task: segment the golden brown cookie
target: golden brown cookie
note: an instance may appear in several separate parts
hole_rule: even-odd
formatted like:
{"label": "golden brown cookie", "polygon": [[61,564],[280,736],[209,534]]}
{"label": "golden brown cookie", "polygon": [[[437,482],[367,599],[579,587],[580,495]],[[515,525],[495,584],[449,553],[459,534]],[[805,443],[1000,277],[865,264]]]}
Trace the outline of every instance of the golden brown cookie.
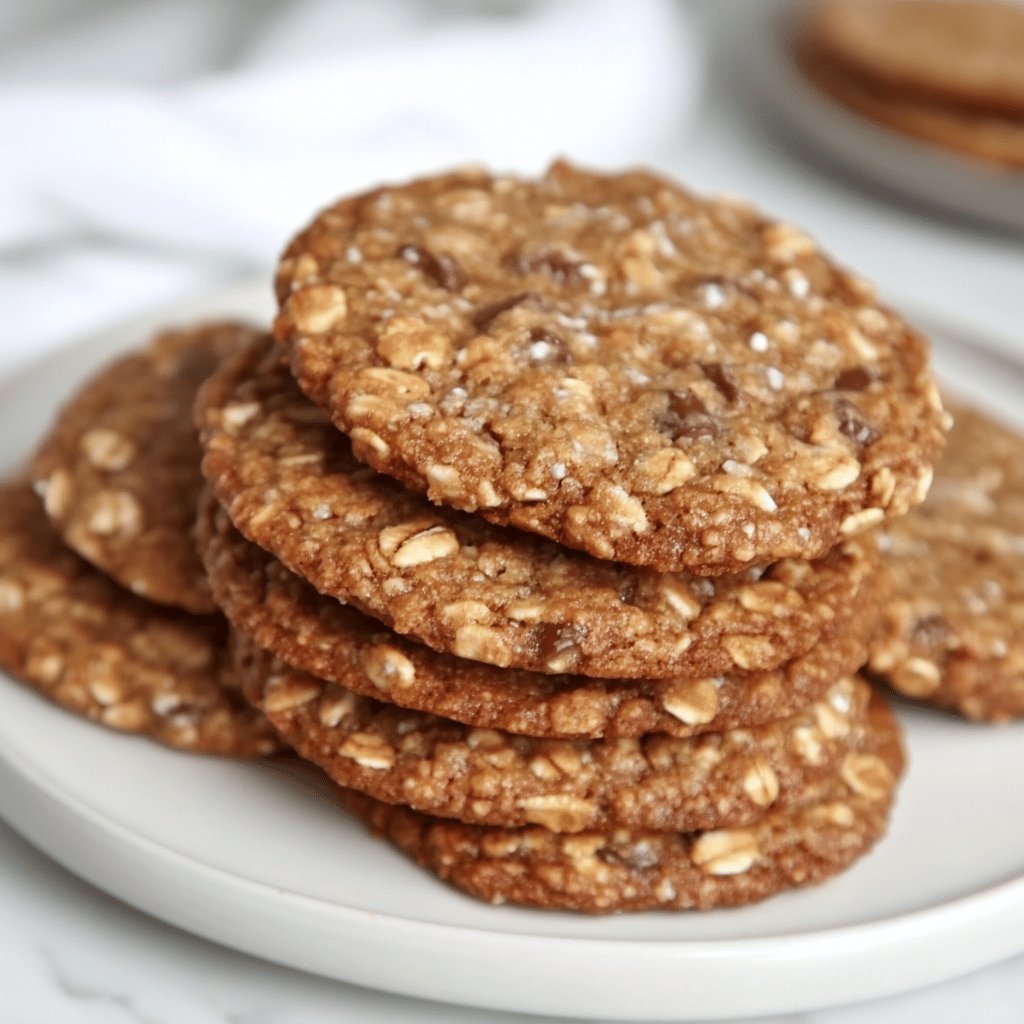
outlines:
{"label": "golden brown cookie", "polygon": [[795,560],[718,579],[669,574],[599,560],[522,532],[495,526],[476,516],[433,506],[424,498],[355,461],[347,441],[299,391],[269,342],[254,345],[222,366],[203,387],[196,407],[204,444],[203,471],[240,530],[322,591],[352,604],[397,630],[441,651],[490,664],[552,673],[571,672],[597,677],[713,676],[727,671],[772,669],[803,653],[850,615],[875,562],[870,543],[853,539],[814,564]]}
{"label": "golden brown cookie", "polygon": [[858,669],[865,661],[868,636],[874,625],[879,593],[875,585],[870,586],[844,619],[807,654],[776,670],[700,678],[675,677],[657,680],[602,680],[497,668],[437,652],[402,637],[352,608],[322,594],[239,534],[218,504],[208,498],[200,503],[197,536],[216,598],[236,629],[292,666],[360,694],[480,727],[539,737],[560,738],[635,737],[656,731],[679,737],[760,724],[794,714],[822,697],[834,681]]}
{"label": "golden brown cookie", "polygon": [[278,270],[276,338],[287,346],[298,382],[351,435],[355,456],[441,503],[536,533],[607,559],[712,576],[791,558],[820,558],[838,542],[923,500],[945,423],[922,337],[893,312],[879,305],[869,285],[831,263],[807,236],[734,200],[699,200],[666,179],[642,171],[600,176],[558,162],[537,182],[466,170],[346,199],[324,212],[288,248]]}
{"label": "golden brown cookie", "polygon": [[226,625],[219,616],[196,616],[152,604],[124,590],[63,545],[44,515],[39,501],[27,483],[0,484],[0,666],[68,710],[121,731],[143,733],[163,743],[189,751],[245,757],[274,752],[282,746],[263,716],[251,708],[221,670],[221,656],[226,640]]}
{"label": "golden brown cookie", "polygon": [[343,804],[415,861],[451,885],[488,902],[597,913],[659,909],[705,909],[753,903],[786,889],[818,883],[846,868],[869,850],[884,832],[903,759],[897,724],[878,695],[871,700],[871,723],[861,748],[847,755],[836,775],[808,794],[803,804],[771,810],[753,825],[694,833],[651,833],[625,829],[564,835],[536,826],[513,829],[465,824],[431,817],[348,790],[340,793]]}
{"label": "golden brown cookie", "polygon": [[907,518],[892,523],[883,535],[886,563],[894,581],[892,597],[884,603],[881,623],[871,651],[869,668],[904,694],[943,707],[952,708],[973,719],[999,722],[1024,715],[1024,438],[975,409],[954,406],[955,423],[928,501]]}
{"label": "golden brown cookie", "polygon": [[872,85],[816,58],[815,54],[805,54],[803,61],[805,73],[823,91],[844,105],[882,125],[962,154],[1012,168],[1024,168],[1024,119],[956,108],[912,97],[906,97]]}
{"label": "golden brown cookie", "polygon": [[628,828],[664,832],[746,825],[762,817],[767,808],[797,803],[810,787],[835,772],[843,757],[863,743],[870,687],[854,676],[835,682],[823,700],[795,716],[758,727],[681,739],[655,734],[636,739],[544,740],[473,727],[366,698],[287,666],[238,635],[234,643],[238,679],[246,696],[266,715],[285,741],[302,757],[320,766],[336,783],[389,803],[401,803],[424,813],[479,824],[513,827],[534,823],[558,832]]}
{"label": "golden brown cookie", "polygon": [[807,29],[809,44],[851,73],[900,94],[963,109],[1017,117],[1024,116],[1024,11],[1018,3],[987,0],[831,0],[811,5]]}
{"label": "golden brown cookie", "polygon": [[60,413],[33,460],[33,476],[48,513],[68,545],[130,590],[151,600],[199,613],[216,609],[190,535],[195,516],[195,500],[201,483],[198,442],[190,414],[196,391],[221,358],[254,336],[252,329],[232,322],[162,333],[146,348],[117,359],[81,388]]}

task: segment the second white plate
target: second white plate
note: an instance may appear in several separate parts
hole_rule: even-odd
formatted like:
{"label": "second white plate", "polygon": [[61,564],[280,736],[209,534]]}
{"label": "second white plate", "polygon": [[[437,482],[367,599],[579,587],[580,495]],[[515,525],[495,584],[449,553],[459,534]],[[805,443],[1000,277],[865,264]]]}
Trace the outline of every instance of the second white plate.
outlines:
{"label": "second white plate", "polygon": [[[755,907],[702,914],[657,913],[596,918],[483,906],[445,887],[345,818],[312,777],[279,768],[186,756],[79,721],[6,678],[0,678],[0,815],[71,870],[143,910],[204,937],[287,965],[389,991],[485,1007],[569,1016],[655,1020],[749,1016],[842,1003],[909,989],[1024,951],[1024,789],[1017,782],[1024,757],[1024,725],[995,729],[971,726],[953,718],[904,710],[911,762],[889,837],[852,871],[820,888],[786,894]],[[266,321],[270,306],[264,283],[258,281],[177,305],[37,364],[0,387],[0,426],[6,470],[23,460],[61,398],[94,366],[168,321],[240,313]],[[939,360],[963,391],[985,398],[1011,416],[1024,379],[1021,369],[996,363],[954,338],[940,343]]]}

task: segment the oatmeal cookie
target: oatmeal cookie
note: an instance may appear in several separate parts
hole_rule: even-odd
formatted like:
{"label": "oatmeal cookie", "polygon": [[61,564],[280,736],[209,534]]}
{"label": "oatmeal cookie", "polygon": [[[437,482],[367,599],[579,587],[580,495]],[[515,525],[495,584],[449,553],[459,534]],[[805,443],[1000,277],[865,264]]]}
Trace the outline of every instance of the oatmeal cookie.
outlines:
{"label": "oatmeal cookie", "polygon": [[846,71],[893,93],[959,109],[1020,118],[1024,114],[1024,11],[1019,4],[986,0],[831,0],[811,6],[806,32],[807,43]]}
{"label": "oatmeal cookie", "polygon": [[649,172],[596,175],[559,162],[536,182],[466,170],[346,199],[324,212],[290,244],[278,268],[276,338],[286,346],[299,384],[351,435],[355,456],[438,502],[541,535],[605,559],[712,576],[791,558],[821,558],[840,540],[902,513],[924,498],[946,423],[922,336],[877,301],[871,286],[830,262],[806,235],[735,200],[704,200]]}
{"label": "oatmeal cookie", "polygon": [[774,670],[701,678],[674,677],[652,680],[602,680],[498,668],[436,652],[396,634],[373,619],[319,592],[260,548],[243,538],[217,503],[208,498],[201,502],[197,536],[215,597],[236,629],[292,666],[357,693],[476,726],[536,737],[561,738],[636,737],[655,731],[678,737],[760,724],[791,715],[820,699],[834,681],[858,669],[865,661],[869,633],[873,629],[880,592],[875,581],[854,606],[852,618],[828,634],[809,653]]}
{"label": "oatmeal cookie", "polygon": [[226,624],[220,616],[197,616],[153,604],[123,589],[63,545],[49,523],[28,483],[0,484],[0,666],[61,706],[116,730],[139,733],[182,750],[245,757],[275,752],[283,747],[264,717],[247,703],[225,673],[221,658],[226,640]]}
{"label": "oatmeal cookie", "polygon": [[884,87],[880,88],[821,61],[813,54],[805,54],[802,61],[805,73],[826,94],[856,112],[884,126],[963,155],[1011,168],[1024,168],[1024,119],[963,109],[891,93]]}
{"label": "oatmeal cookie", "polygon": [[232,322],[162,333],[146,348],[118,359],[82,387],[60,413],[33,460],[33,477],[48,514],[69,546],[130,590],[151,600],[199,613],[216,609],[190,535],[195,516],[195,501],[201,483],[198,442],[190,413],[197,389],[221,358],[255,335],[251,329]]}
{"label": "oatmeal cookie", "polygon": [[440,507],[354,460],[347,440],[297,388],[270,342],[255,344],[221,366],[200,392],[196,410],[204,445],[203,471],[240,531],[322,591],[350,603],[396,630],[440,651],[502,667],[603,677],[705,676],[775,668],[804,653],[854,612],[863,586],[876,565],[872,542],[854,537],[814,563],[794,559],[716,579],[663,573],[596,559],[523,532],[493,525],[479,517]]}
{"label": "oatmeal cookie", "polygon": [[883,602],[881,623],[871,648],[869,668],[903,694],[943,707],[952,708],[974,720],[1001,721],[1024,716],[1024,438],[976,409],[954,406],[955,423],[929,499],[909,516],[891,524],[882,536],[887,567],[894,581],[891,599]]}
{"label": "oatmeal cookie", "polygon": [[389,803],[400,803],[429,814],[473,823],[515,827],[533,823],[561,833],[626,827],[652,831],[685,831],[751,824],[770,808],[797,802],[809,787],[834,773],[842,759],[863,741],[870,688],[854,676],[834,683],[823,700],[795,716],[758,727],[681,739],[655,734],[634,739],[544,740],[477,728],[367,698],[289,667],[240,636],[234,642],[239,684],[248,698],[265,714],[286,742],[302,757],[322,767],[335,782]]}
{"label": "oatmeal cookie", "polygon": [[870,708],[871,726],[860,749],[847,754],[836,774],[814,789],[800,805],[772,809],[754,825],[693,833],[653,833],[626,829],[565,835],[535,825],[516,829],[472,825],[426,816],[404,807],[382,803],[351,790],[340,791],[343,804],[420,865],[457,888],[485,901],[593,913],[658,909],[704,909],[753,903],[786,889],[819,883],[852,865],[884,834],[903,759],[897,723],[877,694]]}

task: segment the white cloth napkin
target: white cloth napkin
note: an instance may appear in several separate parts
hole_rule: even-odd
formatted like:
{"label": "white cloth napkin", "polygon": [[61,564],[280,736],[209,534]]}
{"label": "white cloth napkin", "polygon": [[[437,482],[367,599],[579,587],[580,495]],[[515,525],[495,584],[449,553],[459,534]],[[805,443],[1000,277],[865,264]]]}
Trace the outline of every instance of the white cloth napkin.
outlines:
{"label": "white cloth napkin", "polygon": [[269,269],[285,240],[321,206],[347,191],[472,160],[509,170],[537,171],[555,155],[611,166],[649,160],[678,140],[699,90],[700,50],[682,9],[668,0],[553,0],[543,3],[376,0],[373,4],[283,0],[256,5],[235,0],[138,4],[81,2],[63,17],[42,18],[51,3],[21,0],[6,37],[0,34],[0,294],[7,330],[0,339],[0,366],[143,306],[250,268]]}

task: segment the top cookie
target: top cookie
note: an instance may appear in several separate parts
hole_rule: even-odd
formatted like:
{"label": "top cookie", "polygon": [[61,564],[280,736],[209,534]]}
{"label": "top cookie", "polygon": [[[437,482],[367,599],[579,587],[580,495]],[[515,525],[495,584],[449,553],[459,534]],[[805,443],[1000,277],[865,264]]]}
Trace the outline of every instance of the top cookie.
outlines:
{"label": "top cookie", "polygon": [[806,236],[735,201],[704,201],[647,172],[594,175],[558,162],[539,182],[462,171],[345,200],[322,214],[289,246],[279,268],[277,338],[289,346],[293,370],[303,389],[351,436],[356,456],[440,502],[540,534],[599,557],[714,576],[789,557],[817,558],[845,536],[901,513],[923,498],[943,436],[943,414],[922,338],[892,312],[876,305],[870,286],[830,263]]}
{"label": "top cookie", "polygon": [[190,416],[197,389],[224,356],[257,335],[253,330],[237,323],[221,323],[161,333],[147,348],[116,360],[85,385],[61,411],[32,464],[35,487],[44,498],[45,510],[69,546],[130,590],[149,599],[199,613],[216,609],[191,537],[201,480],[198,438]]}
{"label": "top cookie", "polygon": [[1024,115],[1024,10],[1014,3],[979,0],[836,0],[813,6],[807,34],[810,44],[856,73],[906,93],[994,113]]}

